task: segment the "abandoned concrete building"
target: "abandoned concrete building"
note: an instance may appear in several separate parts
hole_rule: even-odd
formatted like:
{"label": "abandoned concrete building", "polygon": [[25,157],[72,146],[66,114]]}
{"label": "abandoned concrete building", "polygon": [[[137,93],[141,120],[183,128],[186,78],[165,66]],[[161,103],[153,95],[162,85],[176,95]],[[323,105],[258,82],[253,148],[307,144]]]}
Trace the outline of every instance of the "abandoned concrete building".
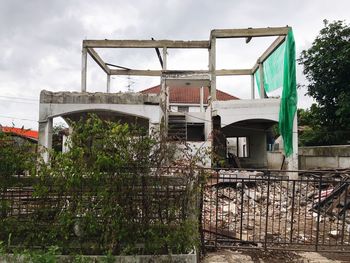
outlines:
{"label": "abandoned concrete building", "polygon": [[[81,92],[58,92],[42,91],[40,96],[39,131],[39,144],[46,148],[52,148],[52,132],[53,118],[60,116],[67,120],[75,120],[88,113],[93,112],[105,118],[136,124],[151,130],[158,127],[163,121],[169,138],[175,140],[186,140],[193,148],[210,147],[220,159],[226,159],[233,155],[238,158],[242,168],[266,168],[268,147],[267,136],[272,126],[280,121],[280,112],[283,98],[267,98],[266,93],[268,77],[263,69],[267,60],[284,46],[291,27],[277,27],[275,28],[221,29],[216,29],[211,31],[209,40],[197,41],[145,40],[83,40],[82,55],[82,67]],[[247,43],[253,38],[274,36],[275,40],[257,60],[256,64],[252,68],[242,69],[216,69],[216,39],[243,38]],[[124,48],[147,49],[156,49],[160,64],[162,69],[156,70],[132,69],[114,66],[104,61],[98,53],[96,49],[126,49]],[[171,70],[167,68],[167,49],[203,49],[209,52],[207,70]],[[131,76],[156,76],[160,78],[160,85],[135,93],[110,93],[110,83],[112,75]],[[220,76],[237,76],[240,75],[251,76],[251,86],[246,88],[251,92],[250,99],[240,99],[217,89],[216,78]],[[106,92],[89,93],[86,89],[87,75],[87,58],[88,54],[96,62],[107,75]],[[298,166],[297,147],[298,143],[296,114],[292,113],[290,137],[292,138],[293,153],[286,158],[286,168],[290,170],[297,170]],[[217,160],[212,160],[207,166],[218,166]],[[259,89],[259,94],[255,94],[256,84]],[[279,68],[283,74],[283,61]],[[48,154],[44,153],[44,158],[48,161]]]}

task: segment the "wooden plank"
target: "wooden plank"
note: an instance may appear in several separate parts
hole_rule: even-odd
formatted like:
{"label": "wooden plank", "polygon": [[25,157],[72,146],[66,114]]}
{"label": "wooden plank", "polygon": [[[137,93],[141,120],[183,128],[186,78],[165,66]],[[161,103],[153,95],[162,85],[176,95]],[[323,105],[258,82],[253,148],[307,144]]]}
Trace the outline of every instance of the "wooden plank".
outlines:
{"label": "wooden plank", "polygon": [[212,37],[221,38],[236,38],[257,37],[278,36],[287,35],[290,28],[288,27],[269,27],[267,28],[258,28],[236,29],[215,29],[211,31],[211,35]]}
{"label": "wooden plank", "polygon": [[184,41],[176,40],[178,41],[168,40],[83,40],[83,47],[94,48],[161,48],[165,47],[170,48],[199,48],[208,49],[210,44],[209,41]]}
{"label": "wooden plank", "polygon": [[[280,46],[285,40],[285,36],[279,36],[266,50],[259,58],[258,61],[262,63]],[[256,63],[253,68],[252,71],[253,75],[259,67],[258,63]]]}
{"label": "wooden plank", "polygon": [[110,70],[108,66],[106,64],[98,54],[93,48],[87,48],[87,51],[89,54],[98,65],[104,70],[106,74],[110,74]]}

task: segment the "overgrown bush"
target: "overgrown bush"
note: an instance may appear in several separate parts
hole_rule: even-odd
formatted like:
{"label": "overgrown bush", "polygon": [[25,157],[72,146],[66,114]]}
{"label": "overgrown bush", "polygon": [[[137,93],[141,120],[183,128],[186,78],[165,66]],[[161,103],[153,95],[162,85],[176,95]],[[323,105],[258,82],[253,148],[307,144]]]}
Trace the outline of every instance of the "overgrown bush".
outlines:
{"label": "overgrown bush", "polygon": [[[177,148],[175,144],[168,144],[160,133],[154,137],[148,136],[144,130],[124,124],[103,121],[93,115],[86,119],[73,124],[73,133],[69,141],[70,151],[65,153],[51,151],[49,164],[39,162],[31,199],[25,202],[1,198],[6,202],[7,212],[1,217],[0,237],[7,245],[8,250],[14,246],[20,246],[25,248],[58,246],[64,253],[107,254],[152,254],[187,253],[199,244],[196,202],[198,190],[197,170],[193,168],[196,159],[192,157],[188,160],[183,160],[181,169],[170,168]],[[17,205],[19,209],[14,213],[13,207]]]}

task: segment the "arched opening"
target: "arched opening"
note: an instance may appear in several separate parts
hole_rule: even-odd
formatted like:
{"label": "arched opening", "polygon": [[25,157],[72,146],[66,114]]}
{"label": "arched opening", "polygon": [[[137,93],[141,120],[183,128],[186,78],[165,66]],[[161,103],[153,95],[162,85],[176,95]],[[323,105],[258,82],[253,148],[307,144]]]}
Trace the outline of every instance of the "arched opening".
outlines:
{"label": "arched opening", "polygon": [[222,125],[221,132],[225,136],[225,141],[226,163],[229,167],[252,168],[267,168],[267,152],[272,149],[272,145],[274,144],[275,134],[274,127],[277,123],[276,121],[265,119],[248,119],[226,125]]}
{"label": "arched opening", "polygon": [[[60,146],[62,151],[67,151],[69,147],[65,143],[68,139],[72,131],[72,123],[81,120],[87,119],[89,116],[89,114],[96,114],[100,118],[107,121],[119,122],[122,124],[126,123],[130,125],[136,126],[144,131],[146,135],[149,131],[150,124],[148,118],[133,115],[121,112],[111,110],[97,109],[90,109],[88,110],[82,110],[67,112],[62,112],[53,116],[48,116],[46,121],[39,122],[39,145],[45,149],[52,149],[55,145],[55,150],[59,150]],[[54,119],[63,119],[67,125],[63,125],[61,131],[55,131]],[[48,151],[43,151],[42,155],[45,161],[49,160],[48,159]]]}
{"label": "arched opening", "polygon": [[118,122],[122,124],[128,123],[126,124],[132,125],[148,130],[149,126],[149,119],[120,112],[108,110],[88,110],[86,111],[82,111],[67,113],[60,116],[63,118],[69,125],[69,123],[78,121],[82,119],[84,119],[83,120],[88,118],[90,114],[94,114],[96,115],[103,120],[115,122]]}

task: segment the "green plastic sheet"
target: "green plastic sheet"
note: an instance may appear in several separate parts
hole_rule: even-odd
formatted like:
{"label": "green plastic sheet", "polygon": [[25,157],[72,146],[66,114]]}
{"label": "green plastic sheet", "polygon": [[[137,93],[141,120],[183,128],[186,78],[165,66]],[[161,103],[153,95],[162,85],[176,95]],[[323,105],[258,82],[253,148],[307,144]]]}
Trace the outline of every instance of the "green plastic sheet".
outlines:
{"label": "green plastic sheet", "polygon": [[[286,42],[284,42],[264,61],[263,65],[264,71],[264,87],[266,92],[271,92],[277,89],[282,88],[283,84],[283,79],[284,71],[283,73],[284,56],[285,52]],[[260,96],[260,77],[259,70],[257,70],[255,74],[254,74],[258,89],[258,92]]]}
{"label": "green plastic sheet", "polygon": [[[279,130],[284,142],[284,150],[287,157],[293,153],[293,126],[294,118],[297,108],[296,74],[296,66],[295,43],[292,30],[290,29],[286,37],[285,42],[281,45],[263,62],[264,76],[264,87],[266,92],[270,92],[283,87],[279,115]],[[254,75],[260,95],[260,75],[258,70]]]}

